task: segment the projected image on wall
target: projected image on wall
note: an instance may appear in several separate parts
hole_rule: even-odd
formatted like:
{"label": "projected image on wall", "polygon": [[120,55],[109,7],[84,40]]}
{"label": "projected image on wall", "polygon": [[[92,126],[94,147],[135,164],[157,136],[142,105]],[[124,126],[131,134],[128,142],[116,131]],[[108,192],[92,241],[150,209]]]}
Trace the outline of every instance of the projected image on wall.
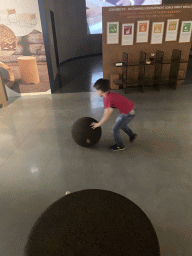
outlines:
{"label": "projected image on wall", "polygon": [[90,34],[98,34],[102,33],[102,7],[119,6],[124,6],[143,5],[160,5],[162,4],[162,0],[86,0],[86,6],[87,26],[87,33]]}

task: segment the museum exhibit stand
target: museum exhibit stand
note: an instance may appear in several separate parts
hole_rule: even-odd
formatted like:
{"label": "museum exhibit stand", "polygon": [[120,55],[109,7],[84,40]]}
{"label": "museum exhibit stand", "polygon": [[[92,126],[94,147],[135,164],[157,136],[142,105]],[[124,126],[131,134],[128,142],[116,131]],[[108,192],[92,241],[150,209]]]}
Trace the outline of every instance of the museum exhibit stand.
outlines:
{"label": "museum exhibit stand", "polygon": [[[166,85],[176,90],[177,85],[177,81],[182,81],[185,79],[184,74],[184,69],[180,69],[180,64],[183,63],[188,63],[188,62],[181,60],[181,51],[176,49],[175,48],[172,52],[171,62],[164,62],[163,59],[164,52],[157,50],[156,55],[157,56],[150,58],[147,62],[146,57],[146,53],[141,51],[139,61],[138,63],[128,63],[128,54],[124,53],[123,54],[122,62],[114,63],[117,68],[121,67],[122,69],[121,79],[116,79],[112,80],[113,83],[119,86],[118,89],[122,89],[125,88],[125,94],[129,88],[134,88],[136,87],[143,92],[144,91],[144,87],[148,87],[152,86],[159,91],[161,85]],[[136,81],[130,81],[127,75],[129,67],[138,67],[138,77]],[[145,76],[145,66],[151,66],[152,71],[153,73],[153,77],[149,78]],[[162,65],[166,65],[169,70],[169,77],[162,77]]]}
{"label": "museum exhibit stand", "polygon": [[111,89],[122,89],[127,93],[130,89],[137,88],[143,93],[148,86],[159,91],[163,86],[167,86],[175,90],[177,86],[182,85],[185,81],[191,47],[192,11],[192,4],[176,4],[172,5],[164,5],[158,6],[154,5],[144,6],[105,7],[102,12],[103,18],[103,36],[102,40],[103,48],[103,78],[111,80]]}

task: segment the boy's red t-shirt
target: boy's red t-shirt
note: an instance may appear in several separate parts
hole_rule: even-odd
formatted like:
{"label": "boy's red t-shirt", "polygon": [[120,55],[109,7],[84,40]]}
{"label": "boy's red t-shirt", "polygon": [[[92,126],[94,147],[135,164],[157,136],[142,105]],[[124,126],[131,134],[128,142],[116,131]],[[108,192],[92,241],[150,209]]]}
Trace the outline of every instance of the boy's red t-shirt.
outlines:
{"label": "boy's red t-shirt", "polygon": [[121,114],[127,114],[132,111],[135,106],[134,106],[133,102],[129,100],[123,96],[117,93],[112,92],[108,92],[105,98],[104,99],[104,109],[109,108],[117,108]]}

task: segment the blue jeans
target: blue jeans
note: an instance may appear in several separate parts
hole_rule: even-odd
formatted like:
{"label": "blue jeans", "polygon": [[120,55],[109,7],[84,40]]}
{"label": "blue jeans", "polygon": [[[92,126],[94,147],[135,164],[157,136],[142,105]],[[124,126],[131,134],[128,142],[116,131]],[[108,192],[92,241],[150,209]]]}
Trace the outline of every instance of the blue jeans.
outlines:
{"label": "blue jeans", "polygon": [[116,144],[118,145],[122,145],[123,143],[123,142],[120,135],[120,130],[122,129],[130,138],[133,134],[132,130],[126,125],[135,117],[135,113],[134,115],[128,114],[121,114],[117,117],[116,122],[114,126],[112,131],[114,138]]}

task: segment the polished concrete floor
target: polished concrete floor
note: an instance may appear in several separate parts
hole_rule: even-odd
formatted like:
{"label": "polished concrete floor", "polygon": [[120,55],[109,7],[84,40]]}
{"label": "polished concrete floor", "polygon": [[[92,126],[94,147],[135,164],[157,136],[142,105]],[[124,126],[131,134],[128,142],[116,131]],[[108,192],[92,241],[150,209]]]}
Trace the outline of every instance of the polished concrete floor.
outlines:
{"label": "polished concrete floor", "polygon": [[[175,91],[164,88],[159,92],[147,90],[143,93],[133,91],[125,95],[136,104],[136,116],[130,124],[130,128],[139,135],[132,145],[126,135],[121,133],[126,149],[120,152],[111,152],[108,147],[114,144],[112,133],[112,128],[118,115],[118,110],[114,111],[112,116],[102,127],[102,136],[98,144],[91,148],[82,148],[73,141],[71,134],[71,127],[77,119],[88,115],[100,121],[103,113],[103,101],[93,89],[87,92],[63,93],[50,95],[21,98],[10,98],[8,107],[0,110],[0,230],[0,256],[21,256],[30,230],[37,219],[48,206],[65,195],[66,191],[73,192],[86,189],[102,189],[112,191],[128,198],[138,205],[147,215],[153,224],[159,239],[162,256],[192,256],[192,136],[192,86],[188,85]],[[80,77],[71,82],[69,87],[82,87],[86,84],[91,88],[93,83],[103,75],[99,59],[92,68],[93,72],[89,74],[89,82]],[[123,91],[116,91],[123,95]]]}
{"label": "polished concrete floor", "polygon": [[60,87],[62,87],[55,92],[56,93],[67,93],[88,92],[95,92],[95,89],[93,87],[93,83],[98,79],[103,77],[103,65],[102,54],[97,54],[99,55],[87,56],[67,61],[62,64],[60,68],[61,79]]}

